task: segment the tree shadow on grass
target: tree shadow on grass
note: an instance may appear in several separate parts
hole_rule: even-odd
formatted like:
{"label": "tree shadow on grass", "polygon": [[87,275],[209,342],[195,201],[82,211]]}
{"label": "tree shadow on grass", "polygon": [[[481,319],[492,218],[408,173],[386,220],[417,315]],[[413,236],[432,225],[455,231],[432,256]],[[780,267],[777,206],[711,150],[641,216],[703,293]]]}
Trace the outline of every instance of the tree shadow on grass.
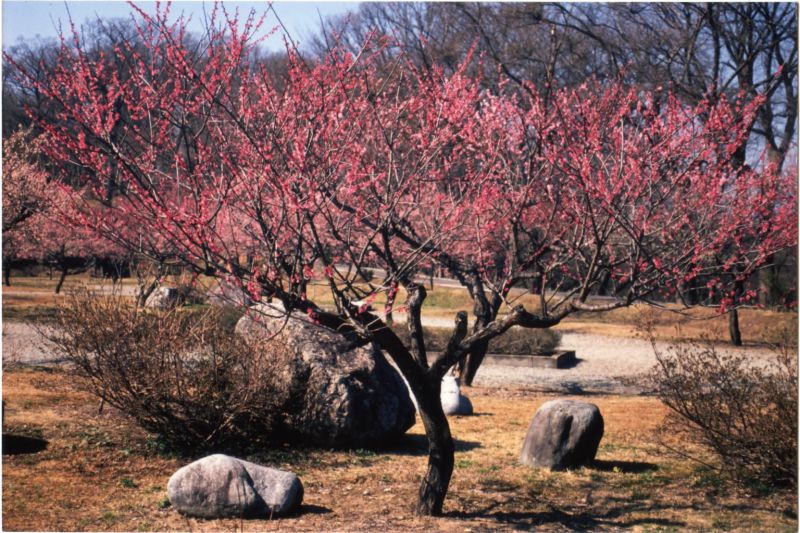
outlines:
{"label": "tree shadow on grass", "polygon": [[49,444],[47,440],[41,438],[2,433],[2,455],[34,454],[45,450]]}
{"label": "tree shadow on grass", "polygon": [[652,463],[635,461],[595,460],[589,465],[589,468],[605,472],[614,472],[639,474],[645,472],[658,470],[658,466]]}
{"label": "tree shadow on grass", "polygon": [[308,504],[302,504],[300,509],[298,515],[305,515],[309,514],[316,515],[323,515],[332,513],[331,509],[323,506]]}
{"label": "tree shadow on grass", "polygon": [[[730,503],[714,499],[707,499],[702,503],[688,503],[681,505],[651,503],[650,505],[644,505],[639,508],[643,510],[647,509],[651,510],[668,509],[681,509],[690,510],[696,512],[714,512],[722,510],[729,512],[740,513],[759,511],[773,512],[774,511],[781,512],[774,507],[774,503],[755,500],[751,500],[750,503]],[[630,503],[630,499],[626,496],[621,496],[617,497],[610,497],[606,500],[611,508],[624,507]]]}
{"label": "tree shadow on grass", "polygon": [[638,511],[650,511],[657,509],[645,503],[631,502],[625,501],[618,506],[606,507],[597,511],[590,509],[582,510],[560,509],[551,506],[551,510],[544,512],[524,512],[504,511],[496,509],[502,502],[494,502],[483,508],[475,511],[445,513],[448,517],[467,520],[478,519],[488,519],[493,520],[503,527],[507,527],[533,530],[539,527],[557,524],[563,528],[573,531],[589,531],[599,529],[631,528],[637,526],[651,526],[680,528],[686,526],[685,522],[655,517],[638,518],[630,520],[619,520],[626,515]]}

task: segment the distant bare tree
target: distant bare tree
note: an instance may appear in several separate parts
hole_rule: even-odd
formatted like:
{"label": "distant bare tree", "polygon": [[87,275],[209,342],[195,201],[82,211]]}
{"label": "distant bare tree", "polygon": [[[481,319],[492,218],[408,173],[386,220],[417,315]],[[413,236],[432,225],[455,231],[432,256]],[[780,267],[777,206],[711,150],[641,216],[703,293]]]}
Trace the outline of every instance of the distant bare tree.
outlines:
{"label": "distant bare tree", "polygon": [[435,64],[451,69],[465,57],[473,45],[477,48],[476,61],[482,59],[486,85],[493,86],[501,72],[512,79],[533,81],[540,89],[553,82],[561,86],[578,84],[590,77],[622,77],[648,88],[669,86],[689,102],[743,92],[748,95],[766,94],[767,100],[751,130],[754,134],[753,146],[766,147],[772,160],[782,162],[792,148],[797,120],[797,5],[790,3],[626,4],[428,3],[385,2],[361,4],[356,12],[327,18],[310,48],[317,53],[328,50],[337,39],[356,51],[371,31],[393,37],[413,61],[426,67]]}

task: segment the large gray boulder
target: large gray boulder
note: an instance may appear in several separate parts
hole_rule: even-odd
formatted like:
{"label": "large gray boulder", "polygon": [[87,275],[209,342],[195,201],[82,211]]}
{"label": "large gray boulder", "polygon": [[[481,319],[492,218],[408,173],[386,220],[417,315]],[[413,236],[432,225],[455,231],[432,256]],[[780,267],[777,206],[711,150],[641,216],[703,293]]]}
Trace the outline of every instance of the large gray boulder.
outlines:
{"label": "large gray boulder", "polygon": [[525,465],[554,470],[561,470],[589,464],[593,461],[604,431],[604,422],[599,410],[595,404],[568,400],[552,400],[543,404],[532,419],[523,444],[520,461]]}
{"label": "large gray boulder", "polygon": [[303,498],[303,486],[298,477],[293,473],[259,465],[217,453],[182,467],[171,476],[167,486],[168,499],[178,511],[191,516],[207,518],[240,517],[264,517],[289,514],[299,509]]}
{"label": "large gray boulder", "polygon": [[293,313],[288,316],[280,304],[260,304],[250,308],[237,324],[236,332],[252,340],[268,342],[272,339],[286,346],[290,361],[281,365],[282,371],[275,386],[290,391],[290,396],[296,400],[289,403],[285,417],[288,435],[300,441],[327,447],[367,447],[387,442],[404,434],[415,423],[415,410],[403,380],[396,370],[389,364],[374,344],[361,341],[353,335],[339,333],[315,323],[304,314]]}

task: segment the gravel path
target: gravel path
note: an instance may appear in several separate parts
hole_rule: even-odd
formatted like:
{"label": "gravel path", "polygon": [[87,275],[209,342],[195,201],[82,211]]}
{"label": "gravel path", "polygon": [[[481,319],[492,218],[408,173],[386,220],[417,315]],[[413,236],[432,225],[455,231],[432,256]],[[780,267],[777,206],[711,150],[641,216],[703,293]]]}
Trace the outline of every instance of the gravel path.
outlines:
{"label": "gravel path", "polygon": [[37,328],[27,323],[3,321],[2,328],[2,342],[3,364],[4,369],[8,364],[21,363],[39,365],[56,364],[60,362],[50,348],[45,345],[45,341]]}
{"label": "gravel path", "polygon": [[555,369],[482,365],[475,378],[474,385],[490,387],[515,386],[574,394],[585,392],[629,393],[640,392],[637,387],[622,382],[623,378],[633,379],[637,375],[645,372],[657,362],[651,345],[643,340],[574,333],[563,333],[560,349],[576,351],[577,364],[571,368]]}
{"label": "gravel path", "polygon": [[[574,394],[591,393],[637,394],[642,392],[642,387],[637,384],[639,378],[657,363],[654,351],[650,343],[641,339],[580,333],[563,332],[559,349],[575,350],[577,362],[572,368],[552,369],[483,364],[475,377],[473,385],[492,388],[510,386],[521,387],[550,392]],[[767,349],[751,347],[739,348],[721,345],[716,347],[719,353],[745,353],[758,365],[774,358],[774,353]],[[423,325],[431,327],[452,327],[452,319],[441,317],[423,317]],[[659,350],[668,349],[668,343],[658,343]],[[400,314],[398,322],[403,322],[406,317]]]}
{"label": "gravel path", "polygon": [[[550,369],[506,366],[484,363],[475,378],[474,385],[485,387],[515,386],[547,391],[575,394],[583,392],[600,393],[638,393],[642,390],[636,385],[636,377],[645,372],[656,363],[652,347],[648,342],[638,339],[565,332],[562,337],[561,348],[575,350],[578,363],[570,369]],[[30,324],[15,322],[4,322],[2,335],[3,365],[15,362],[30,364],[54,364],[59,362],[45,345],[39,332]],[[771,358],[773,354],[767,349],[750,347],[741,349],[723,346],[719,348],[719,352],[739,352],[743,350],[756,361]],[[426,321],[426,325],[439,325],[432,321]]]}
{"label": "gravel path", "polygon": [[490,387],[515,386],[573,394],[584,392],[605,393],[638,393],[641,389],[635,385],[635,377],[647,371],[657,362],[651,345],[643,340],[626,338],[574,333],[563,333],[560,349],[576,351],[577,364],[571,368],[553,369],[503,366],[499,365],[482,365],[474,381],[474,385]]}
{"label": "gravel path", "polygon": [[[653,348],[649,342],[639,339],[566,332],[562,335],[560,349],[575,350],[578,363],[573,368],[549,369],[484,365],[479,370],[474,382],[476,386],[498,387],[511,385],[571,394],[584,392],[626,394],[637,394],[643,392],[639,382],[642,374],[648,372],[657,362]],[[775,353],[766,348],[748,346],[740,348],[717,344],[716,353],[747,355],[753,365],[763,365],[775,359]],[[658,342],[658,349],[662,352],[669,350],[670,343]]]}

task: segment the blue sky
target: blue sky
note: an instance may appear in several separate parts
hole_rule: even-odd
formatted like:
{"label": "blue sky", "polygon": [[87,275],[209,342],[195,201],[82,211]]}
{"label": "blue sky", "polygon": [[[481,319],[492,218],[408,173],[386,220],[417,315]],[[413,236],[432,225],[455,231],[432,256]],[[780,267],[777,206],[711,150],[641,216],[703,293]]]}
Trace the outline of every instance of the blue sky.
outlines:
{"label": "blue sky", "polygon": [[[52,1],[2,0],[2,43],[4,48],[17,43],[19,39],[33,38],[37,35],[44,37],[56,37],[58,33],[58,25],[60,21],[64,28],[68,28],[68,9],[76,25],[98,18],[128,17],[131,12],[130,6],[125,1]],[[342,14],[357,8],[358,2],[284,2],[273,3],[275,10],[295,40],[302,43],[308,41],[310,35],[318,29],[319,23],[318,10],[322,17],[333,14]],[[171,11],[176,14],[182,12],[193,15],[193,24],[199,32],[203,18],[203,7],[209,12],[214,2],[184,1],[177,1],[172,4]],[[232,10],[238,7],[241,13],[246,13],[253,7],[259,13],[267,9],[267,2],[246,2],[224,1],[226,9]],[[277,34],[263,44],[268,48],[274,50],[283,49],[282,38]],[[154,11],[154,2],[141,1],[135,3],[146,11]],[[277,25],[277,20],[269,15],[264,26],[268,30]]]}

